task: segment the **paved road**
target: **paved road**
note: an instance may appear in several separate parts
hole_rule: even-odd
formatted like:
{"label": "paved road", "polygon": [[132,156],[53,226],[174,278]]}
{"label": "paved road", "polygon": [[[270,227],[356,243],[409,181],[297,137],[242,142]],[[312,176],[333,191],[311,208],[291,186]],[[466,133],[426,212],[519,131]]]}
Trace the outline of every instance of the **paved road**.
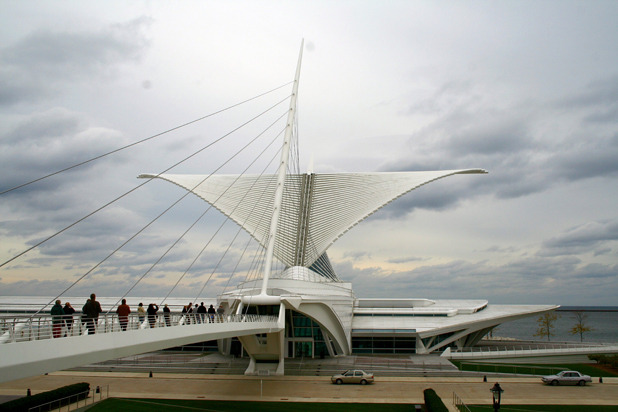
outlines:
{"label": "paved road", "polygon": [[[148,373],[69,372],[65,371],[0,384],[0,395],[24,395],[29,387],[33,394],[77,382],[88,382],[93,386],[109,387],[109,395],[115,397],[195,399],[285,401],[320,402],[405,403],[423,403],[423,389],[432,387],[450,407],[452,396],[454,391],[468,404],[489,404],[491,400],[490,389],[494,382],[484,382],[478,378],[432,377],[422,378],[398,377],[378,378],[375,384],[366,386],[354,385],[332,385],[328,377],[305,377],[295,376],[273,377],[250,377],[234,375],[203,375],[155,373],[151,379]],[[595,383],[582,387],[555,387],[543,385],[538,378],[504,378],[499,381],[504,390],[503,399],[504,404],[527,404],[618,405],[618,378],[605,378],[603,384]]]}

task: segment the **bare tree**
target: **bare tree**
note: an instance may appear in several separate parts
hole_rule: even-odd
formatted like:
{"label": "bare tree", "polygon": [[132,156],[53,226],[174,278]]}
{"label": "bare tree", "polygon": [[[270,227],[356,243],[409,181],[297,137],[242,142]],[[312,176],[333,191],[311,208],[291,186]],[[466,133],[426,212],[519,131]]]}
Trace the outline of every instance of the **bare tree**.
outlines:
{"label": "bare tree", "polygon": [[570,331],[570,333],[574,335],[579,334],[581,343],[583,341],[583,337],[584,333],[595,330],[587,325],[587,319],[589,317],[585,313],[578,311],[573,312],[575,317],[576,323]]}
{"label": "bare tree", "polygon": [[554,311],[548,312],[540,316],[537,321],[538,328],[534,336],[544,337],[546,336],[548,341],[550,341],[550,337],[554,335],[553,331],[555,322],[558,318],[558,315]]}

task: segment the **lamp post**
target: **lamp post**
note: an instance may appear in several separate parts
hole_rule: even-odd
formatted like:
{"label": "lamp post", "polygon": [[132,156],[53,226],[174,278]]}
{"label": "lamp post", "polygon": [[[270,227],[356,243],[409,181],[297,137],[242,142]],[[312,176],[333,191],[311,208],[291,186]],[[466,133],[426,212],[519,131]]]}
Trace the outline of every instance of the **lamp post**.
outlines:
{"label": "lamp post", "polygon": [[489,390],[492,392],[493,399],[493,407],[495,412],[499,411],[500,407],[501,399],[501,393],[505,391],[500,387],[499,383],[495,383],[493,387]]}

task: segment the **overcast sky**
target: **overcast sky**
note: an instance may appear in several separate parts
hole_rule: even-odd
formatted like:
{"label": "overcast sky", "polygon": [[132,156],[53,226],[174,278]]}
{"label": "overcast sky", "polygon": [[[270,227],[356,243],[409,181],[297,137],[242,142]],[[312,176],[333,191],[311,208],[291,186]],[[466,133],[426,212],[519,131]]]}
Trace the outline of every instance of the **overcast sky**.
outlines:
{"label": "overcast sky", "polygon": [[[340,279],[352,282],[358,297],[398,297],[487,299],[492,303],[542,303],[568,305],[617,305],[618,283],[618,1],[179,1],[0,1],[0,191],[180,125],[291,82],[293,78],[301,42],[305,41],[298,102],[298,128],[301,172],[313,161],[314,172],[400,171],[483,168],[490,174],[453,176],[415,190],[354,228],[328,250]],[[138,173],[162,171],[290,95],[290,84],[262,98],[49,179],[0,195],[0,257],[3,262],[145,181],[136,179]],[[56,295],[90,270],[184,193],[163,181],[154,181],[0,269],[0,295]],[[210,237],[205,233],[223,221],[217,214],[187,237],[144,277],[149,268],[208,205],[189,197],[66,293],[71,297],[96,292],[101,296],[124,295],[140,276],[145,278],[128,296],[164,296]],[[243,249],[239,242],[227,255],[226,263],[216,264],[236,229],[226,226],[224,238],[217,238],[174,291],[179,296],[194,296],[213,273],[202,296],[212,296],[223,289]],[[285,111],[287,100],[239,137],[226,140],[192,163],[185,163],[173,172],[209,173]],[[221,172],[238,173],[263,149],[251,146]]]}

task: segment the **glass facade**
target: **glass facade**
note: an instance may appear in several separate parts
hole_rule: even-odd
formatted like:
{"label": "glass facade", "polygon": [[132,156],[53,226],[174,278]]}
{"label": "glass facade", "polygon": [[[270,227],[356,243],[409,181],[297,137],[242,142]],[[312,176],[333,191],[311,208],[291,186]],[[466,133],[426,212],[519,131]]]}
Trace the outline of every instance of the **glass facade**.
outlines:
{"label": "glass facade", "polygon": [[359,354],[408,354],[416,352],[416,338],[408,336],[365,336],[361,337],[352,337],[352,353]]}
{"label": "glass facade", "polygon": [[325,339],[320,326],[310,318],[298,312],[291,310],[286,310],[286,340],[288,343],[288,357],[323,357],[329,354],[326,344]]}

